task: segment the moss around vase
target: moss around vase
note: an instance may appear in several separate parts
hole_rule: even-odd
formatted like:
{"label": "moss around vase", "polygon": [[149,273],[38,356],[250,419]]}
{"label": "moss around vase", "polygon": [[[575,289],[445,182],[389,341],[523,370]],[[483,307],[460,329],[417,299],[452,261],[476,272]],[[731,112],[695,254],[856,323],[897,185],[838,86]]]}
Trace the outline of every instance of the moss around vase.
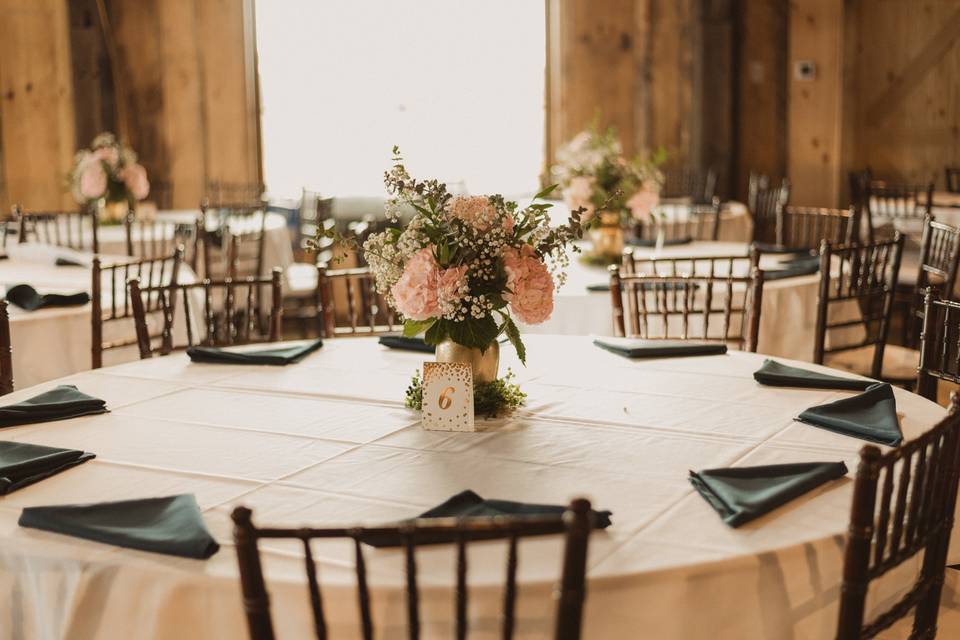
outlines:
{"label": "moss around vase", "polygon": [[124,221],[130,209],[128,202],[124,200],[116,201],[111,201],[101,200],[98,207],[99,217],[99,222],[107,224],[118,224]]}
{"label": "moss around vase", "polygon": [[494,341],[483,352],[478,348],[467,347],[457,343],[448,338],[437,344],[435,355],[437,362],[461,362],[470,364],[473,372],[474,383],[486,383],[494,381],[498,376],[500,346],[498,342]]}
{"label": "moss around vase", "polygon": [[590,231],[590,235],[594,254],[600,256],[612,259],[619,259],[625,246],[624,233],[620,223],[620,215],[614,212],[600,211],[599,216],[600,224]]}

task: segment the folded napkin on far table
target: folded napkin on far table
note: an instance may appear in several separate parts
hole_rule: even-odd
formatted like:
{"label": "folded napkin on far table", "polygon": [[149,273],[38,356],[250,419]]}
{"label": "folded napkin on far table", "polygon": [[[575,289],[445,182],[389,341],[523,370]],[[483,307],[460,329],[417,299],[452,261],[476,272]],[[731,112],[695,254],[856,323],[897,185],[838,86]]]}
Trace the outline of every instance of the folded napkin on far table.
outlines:
{"label": "folded napkin on far table", "polygon": [[[640,247],[647,247],[651,248],[656,247],[657,243],[656,239],[640,238],[629,238],[626,242],[630,245]],[[677,246],[689,244],[693,242],[693,238],[688,236],[686,237],[682,237],[667,239],[665,239],[662,246]]]}
{"label": "folded napkin on far table", "polygon": [[725,354],[728,347],[722,343],[713,343],[672,340],[656,340],[610,337],[594,338],[594,344],[606,350],[631,358],[656,358],[680,356],[712,355]]}
{"label": "folded napkin on far table", "polygon": [[[680,291],[685,290],[696,290],[700,287],[697,283],[669,281],[665,282],[648,281],[641,283],[640,288],[647,291],[672,291],[676,290]],[[599,283],[587,285],[587,290],[596,292],[599,291],[610,291],[610,286],[608,282],[606,283]]]}
{"label": "folded napkin on far table", "polygon": [[763,253],[774,254],[792,254],[800,257],[809,255],[809,251],[792,247],[785,246],[772,243],[755,242],[751,245]]}
{"label": "folded napkin on far table", "polygon": [[[486,500],[471,490],[465,490],[437,506],[419,515],[420,519],[439,518],[459,518],[503,516],[515,518],[557,516],[557,533],[565,530],[561,517],[566,510],[565,506],[534,504],[500,500]],[[604,529],[611,525],[611,511],[592,511],[594,528]],[[364,540],[376,547],[400,546],[404,541],[400,539],[383,536]],[[456,538],[448,535],[437,535],[426,538],[418,538],[417,544],[433,544],[453,542]],[[491,539],[502,537],[501,533],[471,535],[471,540]]]}
{"label": "folded napkin on far table", "polygon": [[705,470],[698,472],[690,471],[690,482],[701,495],[720,515],[725,523],[735,528],[771,511],[797,497],[812,490],[829,481],[843,477],[848,472],[844,462],[812,462]]}
{"label": "folded napkin on far table", "polygon": [[189,348],[185,351],[193,362],[235,364],[274,365],[285,365],[298,362],[307,355],[322,347],[322,340],[318,339],[313,341],[291,345],[279,345],[268,348],[252,350],[236,351],[219,348],[194,346]]}
{"label": "folded napkin on far table", "polygon": [[797,420],[807,424],[819,427],[845,435],[895,447],[903,441],[897,414],[895,397],[891,385],[884,383],[875,383],[862,394],[810,408],[801,413]]}
{"label": "folded napkin on far table", "polygon": [[43,308],[67,306],[77,306],[87,304],[90,300],[89,294],[85,292],[80,292],[73,294],[39,294],[32,286],[25,284],[19,284],[8,289],[6,293],[6,299],[10,302],[27,311],[32,311]]}
{"label": "folded napkin on far table", "polygon": [[761,367],[753,374],[756,381],[763,385],[774,386],[811,388],[838,389],[862,391],[878,383],[873,380],[856,379],[830,375],[782,364],[772,359],[766,359]]}
{"label": "folded napkin on far table", "polygon": [[105,401],[82,393],[74,385],[60,385],[51,390],[17,403],[0,407],[0,427],[5,427],[66,419],[87,415],[105,413],[107,410]]}
{"label": "folded napkin on far table", "polygon": [[388,336],[383,336],[378,339],[378,343],[392,349],[396,349],[414,351],[428,353],[435,353],[435,346],[427,344],[422,337]]}
{"label": "folded napkin on far table", "polygon": [[55,266],[64,266],[81,267],[90,266],[89,264],[85,264],[78,260],[61,256],[56,258],[55,262]]}
{"label": "folded napkin on far table", "polygon": [[17,442],[0,441],[0,495],[5,495],[56,474],[93,458],[95,454],[77,450],[71,450]]}
{"label": "folded napkin on far table", "polygon": [[764,270],[763,273],[765,281],[769,281],[792,277],[816,274],[819,270],[820,264],[820,260],[819,256],[804,256],[787,261],[780,262],[780,268],[776,269]]}
{"label": "folded napkin on far table", "polygon": [[48,531],[127,548],[198,559],[207,559],[218,551],[219,547],[206,528],[195,497],[189,494],[165,497],[79,505],[41,506],[24,508],[19,519],[19,526]]}

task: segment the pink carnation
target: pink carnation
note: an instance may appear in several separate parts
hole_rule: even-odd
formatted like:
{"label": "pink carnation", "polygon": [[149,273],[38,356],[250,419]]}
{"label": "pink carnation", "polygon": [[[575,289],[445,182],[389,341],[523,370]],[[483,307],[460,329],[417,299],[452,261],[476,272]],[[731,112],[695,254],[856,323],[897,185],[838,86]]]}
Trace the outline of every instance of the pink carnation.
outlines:
{"label": "pink carnation", "polygon": [[586,176],[576,176],[571,179],[569,184],[563,191],[564,200],[568,207],[572,210],[582,207],[586,210],[582,219],[585,221],[591,219],[595,212],[595,208],[591,200],[593,193],[595,178]]}
{"label": "pink carnation", "polygon": [[433,256],[432,247],[426,247],[418,252],[408,261],[400,278],[391,289],[396,308],[405,318],[413,320],[426,320],[439,315],[438,294],[439,266]]}
{"label": "pink carnation", "polygon": [[80,168],[79,191],[82,198],[90,200],[101,198],[105,194],[107,187],[107,175],[100,161],[98,160],[92,160],[84,163]]}
{"label": "pink carnation", "polygon": [[439,272],[437,282],[437,298],[439,306],[450,306],[459,304],[467,288],[467,266],[461,266],[459,267],[452,267]]}
{"label": "pink carnation", "polygon": [[626,203],[627,208],[629,209],[633,218],[637,220],[643,220],[649,217],[654,208],[659,202],[659,194],[655,191],[646,189],[642,189],[634,193]]}
{"label": "pink carnation", "polygon": [[146,169],[138,163],[125,167],[121,172],[120,176],[127,188],[136,200],[142,200],[146,198],[149,193],[150,186],[147,177]]}
{"label": "pink carnation", "polygon": [[510,291],[503,296],[510,304],[511,311],[523,322],[529,324],[539,324],[548,319],[552,313],[554,288],[553,280],[544,262],[537,257],[532,247],[525,244],[520,251],[511,248],[504,251],[503,255],[504,265],[507,276],[507,287]]}

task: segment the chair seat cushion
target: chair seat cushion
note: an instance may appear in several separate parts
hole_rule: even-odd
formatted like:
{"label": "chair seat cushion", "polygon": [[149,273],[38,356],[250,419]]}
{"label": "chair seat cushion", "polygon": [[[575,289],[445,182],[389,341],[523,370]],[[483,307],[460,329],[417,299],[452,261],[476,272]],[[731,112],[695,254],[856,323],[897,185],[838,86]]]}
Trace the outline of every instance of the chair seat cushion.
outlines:
{"label": "chair seat cushion", "polygon": [[[893,381],[910,381],[916,378],[920,355],[918,350],[911,349],[897,345],[888,344],[885,348],[882,369],[882,379]],[[870,346],[862,348],[828,355],[825,362],[826,366],[832,367],[870,377],[874,352],[874,348]]]}
{"label": "chair seat cushion", "polygon": [[311,295],[315,292],[317,285],[317,267],[310,263],[292,263],[286,268],[284,289],[283,290],[285,297],[300,297]]}

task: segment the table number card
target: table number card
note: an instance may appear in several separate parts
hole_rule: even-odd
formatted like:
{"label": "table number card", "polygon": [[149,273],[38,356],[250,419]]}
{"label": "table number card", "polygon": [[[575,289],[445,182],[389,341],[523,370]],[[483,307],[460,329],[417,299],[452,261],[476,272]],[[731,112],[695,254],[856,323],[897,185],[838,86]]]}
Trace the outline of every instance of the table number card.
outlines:
{"label": "table number card", "polygon": [[423,429],[443,431],[475,431],[472,367],[467,363],[447,363],[425,362],[423,368],[422,417]]}

